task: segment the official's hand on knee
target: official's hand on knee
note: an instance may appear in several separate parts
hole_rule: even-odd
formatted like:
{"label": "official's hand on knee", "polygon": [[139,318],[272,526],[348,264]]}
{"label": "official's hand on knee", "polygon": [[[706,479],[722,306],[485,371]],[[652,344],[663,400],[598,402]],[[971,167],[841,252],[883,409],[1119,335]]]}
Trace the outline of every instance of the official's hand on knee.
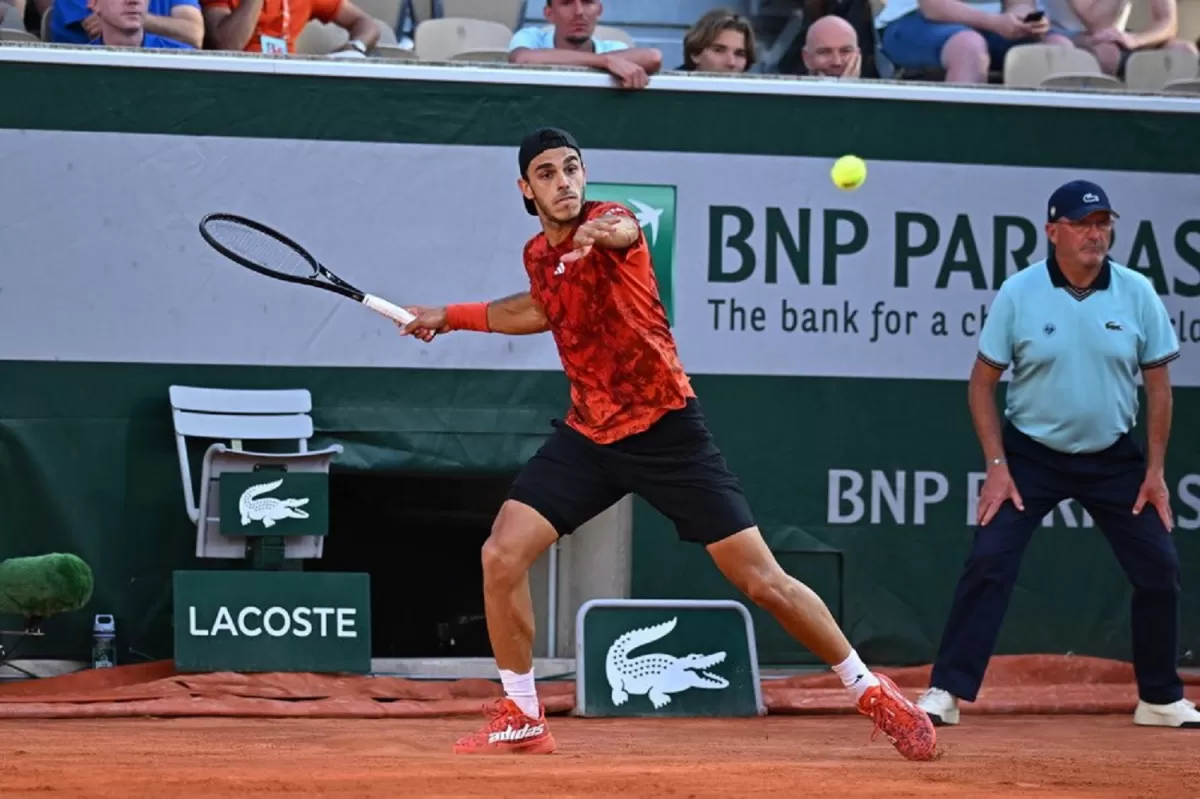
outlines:
{"label": "official's hand on knee", "polygon": [[988,524],[996,514],[1005,501],[1011,500],[1016,508],[1020,511],[1024,511],[1023,501],[1006,465],[999,465],[989,470],[980,494],[977,510],[977,521],[980,526]]}
{"label": "official's hand on knee", "polygon": [[1156,472],[1147,474],[1140,488],[1132,510],[1134,515],[1138,515],[1148,502],[1156,509],[1168,533],[1173,530],[1173,519],[1169,501],[1169,490],[1166,485],[1164,474]]}

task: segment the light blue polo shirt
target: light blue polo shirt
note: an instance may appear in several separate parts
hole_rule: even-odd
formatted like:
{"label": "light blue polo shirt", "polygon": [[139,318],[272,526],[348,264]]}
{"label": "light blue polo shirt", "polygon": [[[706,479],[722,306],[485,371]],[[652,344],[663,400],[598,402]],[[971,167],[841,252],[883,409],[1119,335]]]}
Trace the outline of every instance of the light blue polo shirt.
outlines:
{"label": "light blue polo shirt", "polygon": [[[513,35],[508,48],[509,52],[519,48],[538,49],[555,49],[555,30],[553,26],[524,27]],[[601,54],[629,49],[628,45],[622,41],[597,39],[593,37],[594,53]]]}
{"label": "light blue polo shirt", "polygon": [[1140,273],[1108,260],[1090,288],[1080,291],[1069,284],[1053,258],[1029,266],[1005,280],[995,298],[979,337],[979,359],[997,368],[1013,367],[1005,411],[1006,418],[1019,430],[1053,450],[1074,454],[1104,450],[1133,428],[1138,410],[1137,381],[1139,371],[1168,363],[1180,355],[1179,344],[1167,312],[1149,280]]}

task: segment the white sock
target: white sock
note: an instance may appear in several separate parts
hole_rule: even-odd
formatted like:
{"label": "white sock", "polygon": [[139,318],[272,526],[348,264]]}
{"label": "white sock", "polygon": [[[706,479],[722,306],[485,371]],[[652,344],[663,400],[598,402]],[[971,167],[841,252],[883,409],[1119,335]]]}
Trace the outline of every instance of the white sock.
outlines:
{"label": "white sock", "polygon": [[524,714],[532,719],[538,719],[541,715],[539,702],[536,694],[534,674],[532,668],[527,674],[518,674],[501,668],[499,671],[506,696],[513,701]]}
{"label": "white sock", "polygon": [[844,686],[852,692],[857,701],[870,687],[880,684],[878,678],[873,675],[858,656],[856,651],[852,649],[848,657],[842,662],[833,666],[833,670],[840,678]]}

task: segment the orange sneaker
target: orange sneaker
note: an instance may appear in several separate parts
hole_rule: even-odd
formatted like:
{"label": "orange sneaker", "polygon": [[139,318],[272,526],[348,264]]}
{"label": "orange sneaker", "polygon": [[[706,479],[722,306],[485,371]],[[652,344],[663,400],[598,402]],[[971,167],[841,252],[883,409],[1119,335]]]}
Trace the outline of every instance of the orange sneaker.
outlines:
{"label": "orange sneaker", "polygon": [[871,739],[872,741],[881,730],[903,757],[911,760],[932,760],[938,757],[935,728],[927,713],[902,695],[893,681],[886,676],[876,675],[881,685],[870,687],[858,701],[858,712],[873,719],[875,726]]}
{"label": "orange sneaker", "polygon": [[490,721],[480,730],[457,740],[454,747],[455,754],[549,754],[555,751],[556,743],[547,726],[544,706],[539,706],[540,716],[537,720],[525,715],[511,699],[504,698],[487,710]]}

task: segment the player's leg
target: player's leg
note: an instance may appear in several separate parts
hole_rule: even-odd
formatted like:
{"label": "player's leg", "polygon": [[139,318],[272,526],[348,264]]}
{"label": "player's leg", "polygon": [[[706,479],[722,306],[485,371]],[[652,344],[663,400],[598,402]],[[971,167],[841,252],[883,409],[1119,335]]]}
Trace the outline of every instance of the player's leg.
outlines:
{"label": "player's leg", "polygon": [[533,666],[534,613],[527,573],[533,562],[562,535],[566,535],[618,501],[626,492],[607,477],[594,452],[564,431],[558,429],[519,473],[482,549],[485,613],[489,637],[505,693],[484,728],[455,742],[456,753],[550,753],[556,745],[548,729],[542,705],[536,695]]}
{"label": "player's leg", "polygon": [[861,713],[872,718],[905,757],[926,760],[936,755],[936,741],[932,724],[922,711],[903,697],[890,681],[869,672],[837,625],[823,600],[804,584],[785,572],[763,540],[737,478],[731,473],[708,430],[698,403],[692,402],[687,408],[669,414],[651,429],[621,444],[629,487],[674,523],[681,539],[704,545],[720,571],[750,600],[771,614],[788,632],[834,669],[856,700]]}
{"label": "player's leg", "polygon": [[937,724],[957,724],[959,719],[958,700],[974,701],[984,678],[1019,572],[1022,560],[1033,533],[1048,512],[1071,494],[1066,477],[1039,458],[1044,448],[1008,427],[1005,431],[1005,443],[1010,473],[1026,508],[1020,512],[1010,501],[1001,506],[989,523],[976,529],[972,546],[959,579],[932,671],[929,690],[917,702]]}
{"label": "player's leg", "polygon": [[1079,500],[1106,537],[1133,587],[1131,615],[1133,661],[1139,701],[1133,718],[1137,725],[1200,728],[1200,711],[1184,697],[1183,684],[1177,669],[1179,653],[1179,623],[1180,563],[1173,539],[1153,505],[1146,505],[1137,516],[1131,512],[1145,474],[1145,461],[1137,444],[1127,436],[1107,451],[1087,458],[1089,473],[1081,485]]}

